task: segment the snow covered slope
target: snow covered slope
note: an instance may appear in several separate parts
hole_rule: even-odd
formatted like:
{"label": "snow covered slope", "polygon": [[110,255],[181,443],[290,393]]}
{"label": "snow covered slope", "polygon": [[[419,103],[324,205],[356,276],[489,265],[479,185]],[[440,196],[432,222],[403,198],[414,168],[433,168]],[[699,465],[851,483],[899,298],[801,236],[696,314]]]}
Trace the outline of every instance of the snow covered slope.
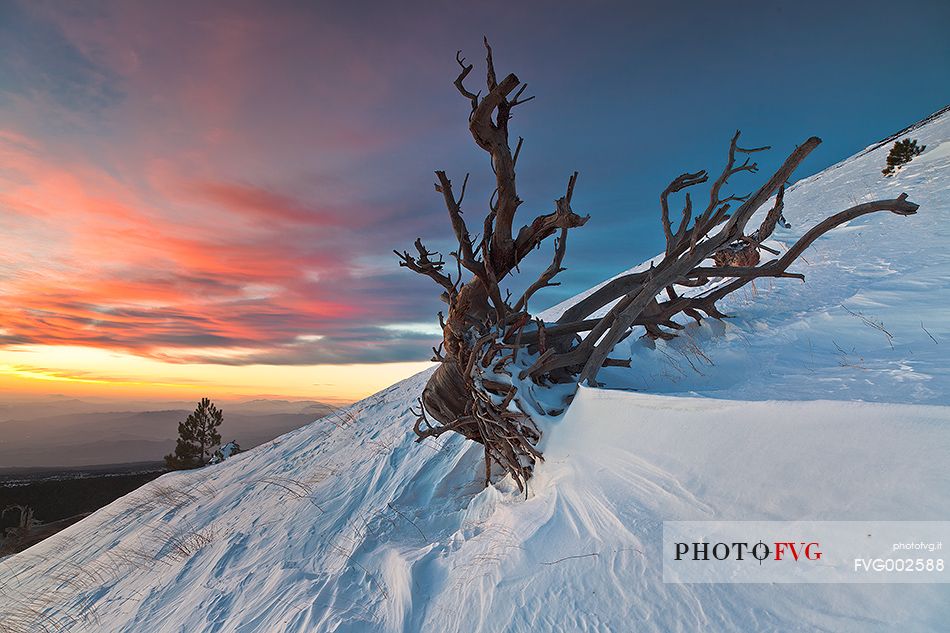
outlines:
{"label": "snow covered slope", "polygon": [[950,237],[950,115],[944,114],[912,133],[928,150],[891,180],[880,175],[888,147],[878,147],[795,185],[785,196],[790,230],[777,233],[774,243],[788,242],[822,216],[867,199],[907,191],[922,211],[911,219],[877,213],[826,235],[805,254],[807,281],[760,282],[755,299],[739,297],[725,307],[738,318],[689,330],[689,336],[654,349],[632,342],[633,369],[604,372],[613,390],[582,389],[562,419],[545,432],[545,458],[526,501],[509,485],[480,489],[480,448],[455,437],[440,444],[415,445],[408,408],[421,391],[428,373],[417,375],[331,416],[212,467],[164,476],[40,544],[0,563],[0,623],[15,631],[676,631],[709,630],[939,631],[950,621],[950,585],[708,585],[663,583],[658,549],[664,520],[946,520],[950,501],[950,365],[945,347],[950,346],[950,258],[945,249]]}
{"label": "snow covered slope", "polygon": [[[922,207],[916,216],[902,217],[885,212],[865,216],[836,229],[813,244],[789,271],[804,273],[807,281],[763,279],[719,304],[722,310],[736,318],[724,322],[708,321],[701,327],[692,326],[678,340],[653,346],[630,336],[629,352],[619,346],[613,357],[632,353],[634,370],[604,369],[598,377],[610,386],[656,393],[747,399],[833,399],[942,404],[950,402],[950,248],[950,108],[939,117],[899,138],[915,138],[928,149],[892,178],[881,174],[891,143],[876,146],[795,184],[787,190],[785,216],[793,228],[777,228],[768,244],[781,250],[831,213],[871,200],[893,198],[904,192]],[[574,300],[552,308],[547,315],[553,320]]]}

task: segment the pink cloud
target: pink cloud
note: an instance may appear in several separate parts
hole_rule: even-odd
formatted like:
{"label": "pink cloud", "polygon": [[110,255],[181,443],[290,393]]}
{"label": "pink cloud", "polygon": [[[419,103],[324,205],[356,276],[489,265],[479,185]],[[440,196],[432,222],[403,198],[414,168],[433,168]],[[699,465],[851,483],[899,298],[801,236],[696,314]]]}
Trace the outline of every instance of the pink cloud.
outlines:
{"label": "pink cloud", "polygon": [[[6,230],[0,238],[5,273],[0,279],[0,315],[6,342],[93,346],[124,350],[171,360],[198,359],[193,349],[249,349],[248,362],[279,347],[290,355],[276,361],[295,362],[304,336],[328,336],[327,346],[355,324],[363,326],[399,316],[388,299],[363,293],[354,277],[354,232],[370,213],[352,213],[348,220],[288,195],[252,186],[212,182],[191,186],[185,196],[178,190],[157,196],[166,206],[156,205],[142,189],[91,165],[66,164],[46,156],[42,147],[26,138],[0,134],[0,151],[7,164],[16,166],[4,174],[1,202]],[[350,341],[347,353],[304,354],[298,359],[353,360],[354,345]],[[246,219],[265,226],[248,229]],[[240,362],[240,357],[228,356],[226,362]]]}
{"label": "pink cloud", "polygon": [[332,214],[312,207],[301,201],[290,196],[253,186],[223,182],[204,181],[190,184],[187,188],[189,193],[220,208],[246,215],[258,220],[275,220],[316,225],[327,225],[339,222]]}
{"label": "pink cloud", "polygon": [[7,126],[0,134],[0,313],[4,331],[0,344],[34,343],[91,345],[181,361],[201,359],[208,349],[248,349],[247,357],[227,362],[341,362],[425,357],[426,344],[387,341],[375,326],[399,320],[419,320],[433,294],[393,266],[367,275],[367,262],[414,238],[426,219],[371,195],[405,185],[368,179],[364,166],[382,158],[418,130],[392,125],[386,104],[406,94],[417,72],[382,52],[380,43],[355,37],[324,9],[252,3],[222,6],[118,2],[66,11],[57,5],[23,5],[22,10],[54,29],[61,60],[42,59],[30,89],[12,95],[3,106]]}

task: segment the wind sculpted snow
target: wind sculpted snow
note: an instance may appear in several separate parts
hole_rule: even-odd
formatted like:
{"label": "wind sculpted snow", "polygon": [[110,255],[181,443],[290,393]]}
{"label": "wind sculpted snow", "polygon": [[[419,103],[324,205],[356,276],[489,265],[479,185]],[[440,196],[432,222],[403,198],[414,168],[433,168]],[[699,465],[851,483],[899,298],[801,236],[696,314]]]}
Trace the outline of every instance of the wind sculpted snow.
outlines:
{"label": "wind sculpted snow", "polygon": [[877,148],[797,184],[786,193],[786,217],[794,228],[777,234],[769,245],[779,248],[826,215],[867,198],[908,194],[922,209],[912,218],[870,216],[834,231],[805,252],[806,284],[791,280],[757,283],[756,296],[739,297],[726,306],[736,319],[687,329],[687,337],[651,348],[631,336],[632,369],[609,369],[601,375],[614,390],[582,388],[562,418],[544,430],[544,457],[526,500],[507,481],[483,490],[480,483],[481,450],[459,437],[416,445],[409,410],[428,378],[425,372],[269,443],[205,469],[166,475],[19,555],[0,561],[0,621],[13,631],[607,631],[717,630],[937,631],[950,619],[947,585],[695,585],[663,583],[658,549],[664,520],[943,520],[950,503],[950,415],[947,353],[950,331],[944,312],[950,300],[948,168],[950,164],[950,117],[944,115],[912,133],[928,150],[889,180],[880,175],[888,147]]}

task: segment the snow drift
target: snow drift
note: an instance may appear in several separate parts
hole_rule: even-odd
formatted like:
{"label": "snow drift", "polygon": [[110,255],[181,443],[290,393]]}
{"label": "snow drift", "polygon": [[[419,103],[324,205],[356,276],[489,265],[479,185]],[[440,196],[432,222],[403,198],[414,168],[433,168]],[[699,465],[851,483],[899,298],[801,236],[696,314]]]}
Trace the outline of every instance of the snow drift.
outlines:
{"label": "snow drift", "polygon": [[0,619],[11,630],[130,631],[646,631],[717,630],[937,631],[950,619],[948,585],[716,585],[664,584],[658,549],[664,520],[945,520],[950,496],[950,324],[945,316],[950,299],[950,114],[945,112],[908,132],[928,149],[891,179],[880,174],[889,145],[877,145],[788,189],[785,200],[790,229],[777,231],[770,245],[781,248],[829,212],[906,191],[922,210],[912,218],[866,216],[819,239],[798,266],[808,281],[757,282],[756,297],[735,297],[723,305],[736,319],[690,327],[682,338],[654,345],[630,339],[616,355],[631,354],[633,369],[608,368],[600,376],[611,389],[580,389],[572,405],[545,435],[545,458],[526,500],[505,483],[481,489],[481,447],[457,439],[416,445],[409,408],[424,386],[427,372],[221,464],[162,477],[33,548],[1,562]]}

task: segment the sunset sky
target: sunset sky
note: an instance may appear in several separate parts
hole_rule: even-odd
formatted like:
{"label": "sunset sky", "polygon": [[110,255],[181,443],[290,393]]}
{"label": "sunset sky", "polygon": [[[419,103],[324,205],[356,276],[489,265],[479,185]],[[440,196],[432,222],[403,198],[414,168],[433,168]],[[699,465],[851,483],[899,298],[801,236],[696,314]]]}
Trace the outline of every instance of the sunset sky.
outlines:
{"label": "sunset sky", "polygon": [[398,268],[392,250],[409,247],[416,237],[447,253],[450,229],[432,185],[435,168],[458,180],[473,172],[465,210],[482,215],[490,193],[490,166],[465,129],[469,105],[453,89],[456,49],[477,65],[470,85],[483,79],[482,34],[490,36],[499,73],[516,72],[537,98],[516,112],[512,133],[526,138],[519,166],[523,221],[551,208],[573,170],[580,172],[573,208],[593,217],[570,244],[562,286],[540,297],[536,309],[551,305],[655,253],[661,242],[656,196],[677,173],[720,166],[731,132],[741,127],[748,145],[773,145],[763,171],[812,133],[826,140],[798,175],[811,174],[949,103],[950,2],[904,2],[896,24],[890,2],[469,3],[255,2],[0,2],[0,394],[65,394],[123,398],[278,395],[338,402],[360,398],[425,367],[437,334],[438,292],[430,281]]}

